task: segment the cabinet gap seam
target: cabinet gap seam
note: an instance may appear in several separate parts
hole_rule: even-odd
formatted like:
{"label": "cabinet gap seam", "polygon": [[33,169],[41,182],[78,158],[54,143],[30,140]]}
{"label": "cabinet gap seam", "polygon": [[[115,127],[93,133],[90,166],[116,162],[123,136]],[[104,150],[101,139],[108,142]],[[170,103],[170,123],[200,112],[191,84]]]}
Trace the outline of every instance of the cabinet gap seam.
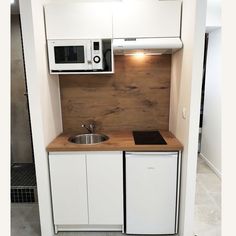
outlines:
{"label": "cabinet gap seam", "polygon": [[88,188],[88,174],[87,159],[87,154],[85,154],[85,159],[86,173],[86,184],[87,196],[86,194],[87,198],[87,208],[88,220],[88,224],[90,224],[89,209],[89,200],[88,193],[89,195]]}

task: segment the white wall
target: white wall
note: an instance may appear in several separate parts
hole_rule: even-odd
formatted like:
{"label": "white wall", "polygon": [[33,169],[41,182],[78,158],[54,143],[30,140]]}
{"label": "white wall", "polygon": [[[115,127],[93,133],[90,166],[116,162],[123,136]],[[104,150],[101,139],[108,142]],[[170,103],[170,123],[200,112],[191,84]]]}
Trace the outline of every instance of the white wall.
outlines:
{"label": "white wall", "polygon": [[202,131],[201,148],[200,152],[202,157],[203,157],[214,171],[220,176],[221,174],[221,29],[213,31],[209,34],[208,48],[207,53],[206,71],[205,86],[204,107],[203,114],[203,124]]}
{"label": "white wall", "polygon": [[44,0],[20,0],[20,10],[22,27],[24,52],[26,71],[26,76],[28,87],[30,114],[31,114],[32,134],[35,160],[36,174],[38,193],[39,206],[41,229],[41,236],[50,236],[54,235],[53,230],[52,211],[49,180],[48,158],[46,150],[46,146],[62,131],[62,126],[59,85],[58,76],[52,76],[48,74],[47,56],[46,49],[45,31],[43,9]]}
{"label": "white wall", "polygon": [[206,31],[209,32],[220,27],[221,27],[221,0],[207,0],[207,10],[206,27]]}
{"label": "white wall", "polygon": [[[195,197],[196,175],[196,171],[198,144],[198,137],[201,93],[202,77],[203,65],[204,43],[206,8],[206,0],[183,0],[182,33],[183,49],[172,56],[171,87],[170,112],[170,123],[169,130],[181,141],[184,146],[182,161],[181,184],[180,215],[180,229],[179,236],[194,236],[194,211]],[[185,119],[182,115],[184,109],[187,117]]]}

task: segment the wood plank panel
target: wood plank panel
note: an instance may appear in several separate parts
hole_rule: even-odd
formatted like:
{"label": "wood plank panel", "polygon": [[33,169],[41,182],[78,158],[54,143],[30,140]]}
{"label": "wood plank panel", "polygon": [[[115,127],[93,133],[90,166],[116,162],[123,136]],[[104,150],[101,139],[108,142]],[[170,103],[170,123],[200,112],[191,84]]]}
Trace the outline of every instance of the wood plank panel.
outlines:
{"label": "wood plank panel", "polygon": [[84,128],[81,128],[81,124],[89,120],[94,120],[97,125],[97,131],[135,130],[148,130],[157,129],[168,130],[169,116],[170,86],[171,55],[163,55],[161,56],[147,56],[143,57],[125,56],[115,56],[115,74],[111,75],[60,75],[61,102],[62,106],[63,128],[65,132],[84,132]]}

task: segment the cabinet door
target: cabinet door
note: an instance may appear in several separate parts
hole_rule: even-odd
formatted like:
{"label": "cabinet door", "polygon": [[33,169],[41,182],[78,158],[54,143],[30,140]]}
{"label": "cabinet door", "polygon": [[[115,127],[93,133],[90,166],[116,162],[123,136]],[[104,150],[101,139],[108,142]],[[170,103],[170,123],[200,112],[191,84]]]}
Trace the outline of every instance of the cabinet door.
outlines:
{"label": "cabinet door", "polygon": [[179,37],[180,35],[181,6],[181,1],[177,0],[164,1],[152,0],[128,0],[120,2],[114,3],[113,12],[113,38],[123,38],[158,37]]}
{"label": "cabinet door", "polygon": [[88,187],[88,194],[89,216],[89,224],[123,225],[123,175],[122,152],[88,152],[87,155],[87,165]]}
{"label": "cabinet door", "polygon": [[53,3],[45,5],[45,15],[46,23],[47,39],[95,39],[112,38],[112,15],[111,4],[106,2],[82,2],[80,3],[69,3],[59,4]]}
{"label": "cabinet door", "polygon": [[126,155],[126,234],[172,234],[176,233],[176,211],[177,189],[177,153],[153,153],[134,153]]}
{"label": "cabinet door", "polygon": [[75,224],[88,224],[87,192],[86,181],[86,169],[85,154],[70,153],[66,154],[61,153],[59,154],[49,154],[50,173],[51,183],[52,199],[54,219],[54,224],[58,225]]}

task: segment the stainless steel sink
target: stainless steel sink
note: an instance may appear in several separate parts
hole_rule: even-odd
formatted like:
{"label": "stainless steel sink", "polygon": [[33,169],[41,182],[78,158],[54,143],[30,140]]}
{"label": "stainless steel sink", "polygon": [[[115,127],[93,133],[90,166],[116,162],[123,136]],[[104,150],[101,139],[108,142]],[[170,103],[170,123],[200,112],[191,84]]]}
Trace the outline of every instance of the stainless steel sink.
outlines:
{"label": "stainless steel sink", "polygon": [[81,134],[74,136],[70,137],[68,140],[73,143],[80,144],[94,144],[103,142],[109,139],[109,137],[103,134],[100,134],[92,133],[90,134]]}

